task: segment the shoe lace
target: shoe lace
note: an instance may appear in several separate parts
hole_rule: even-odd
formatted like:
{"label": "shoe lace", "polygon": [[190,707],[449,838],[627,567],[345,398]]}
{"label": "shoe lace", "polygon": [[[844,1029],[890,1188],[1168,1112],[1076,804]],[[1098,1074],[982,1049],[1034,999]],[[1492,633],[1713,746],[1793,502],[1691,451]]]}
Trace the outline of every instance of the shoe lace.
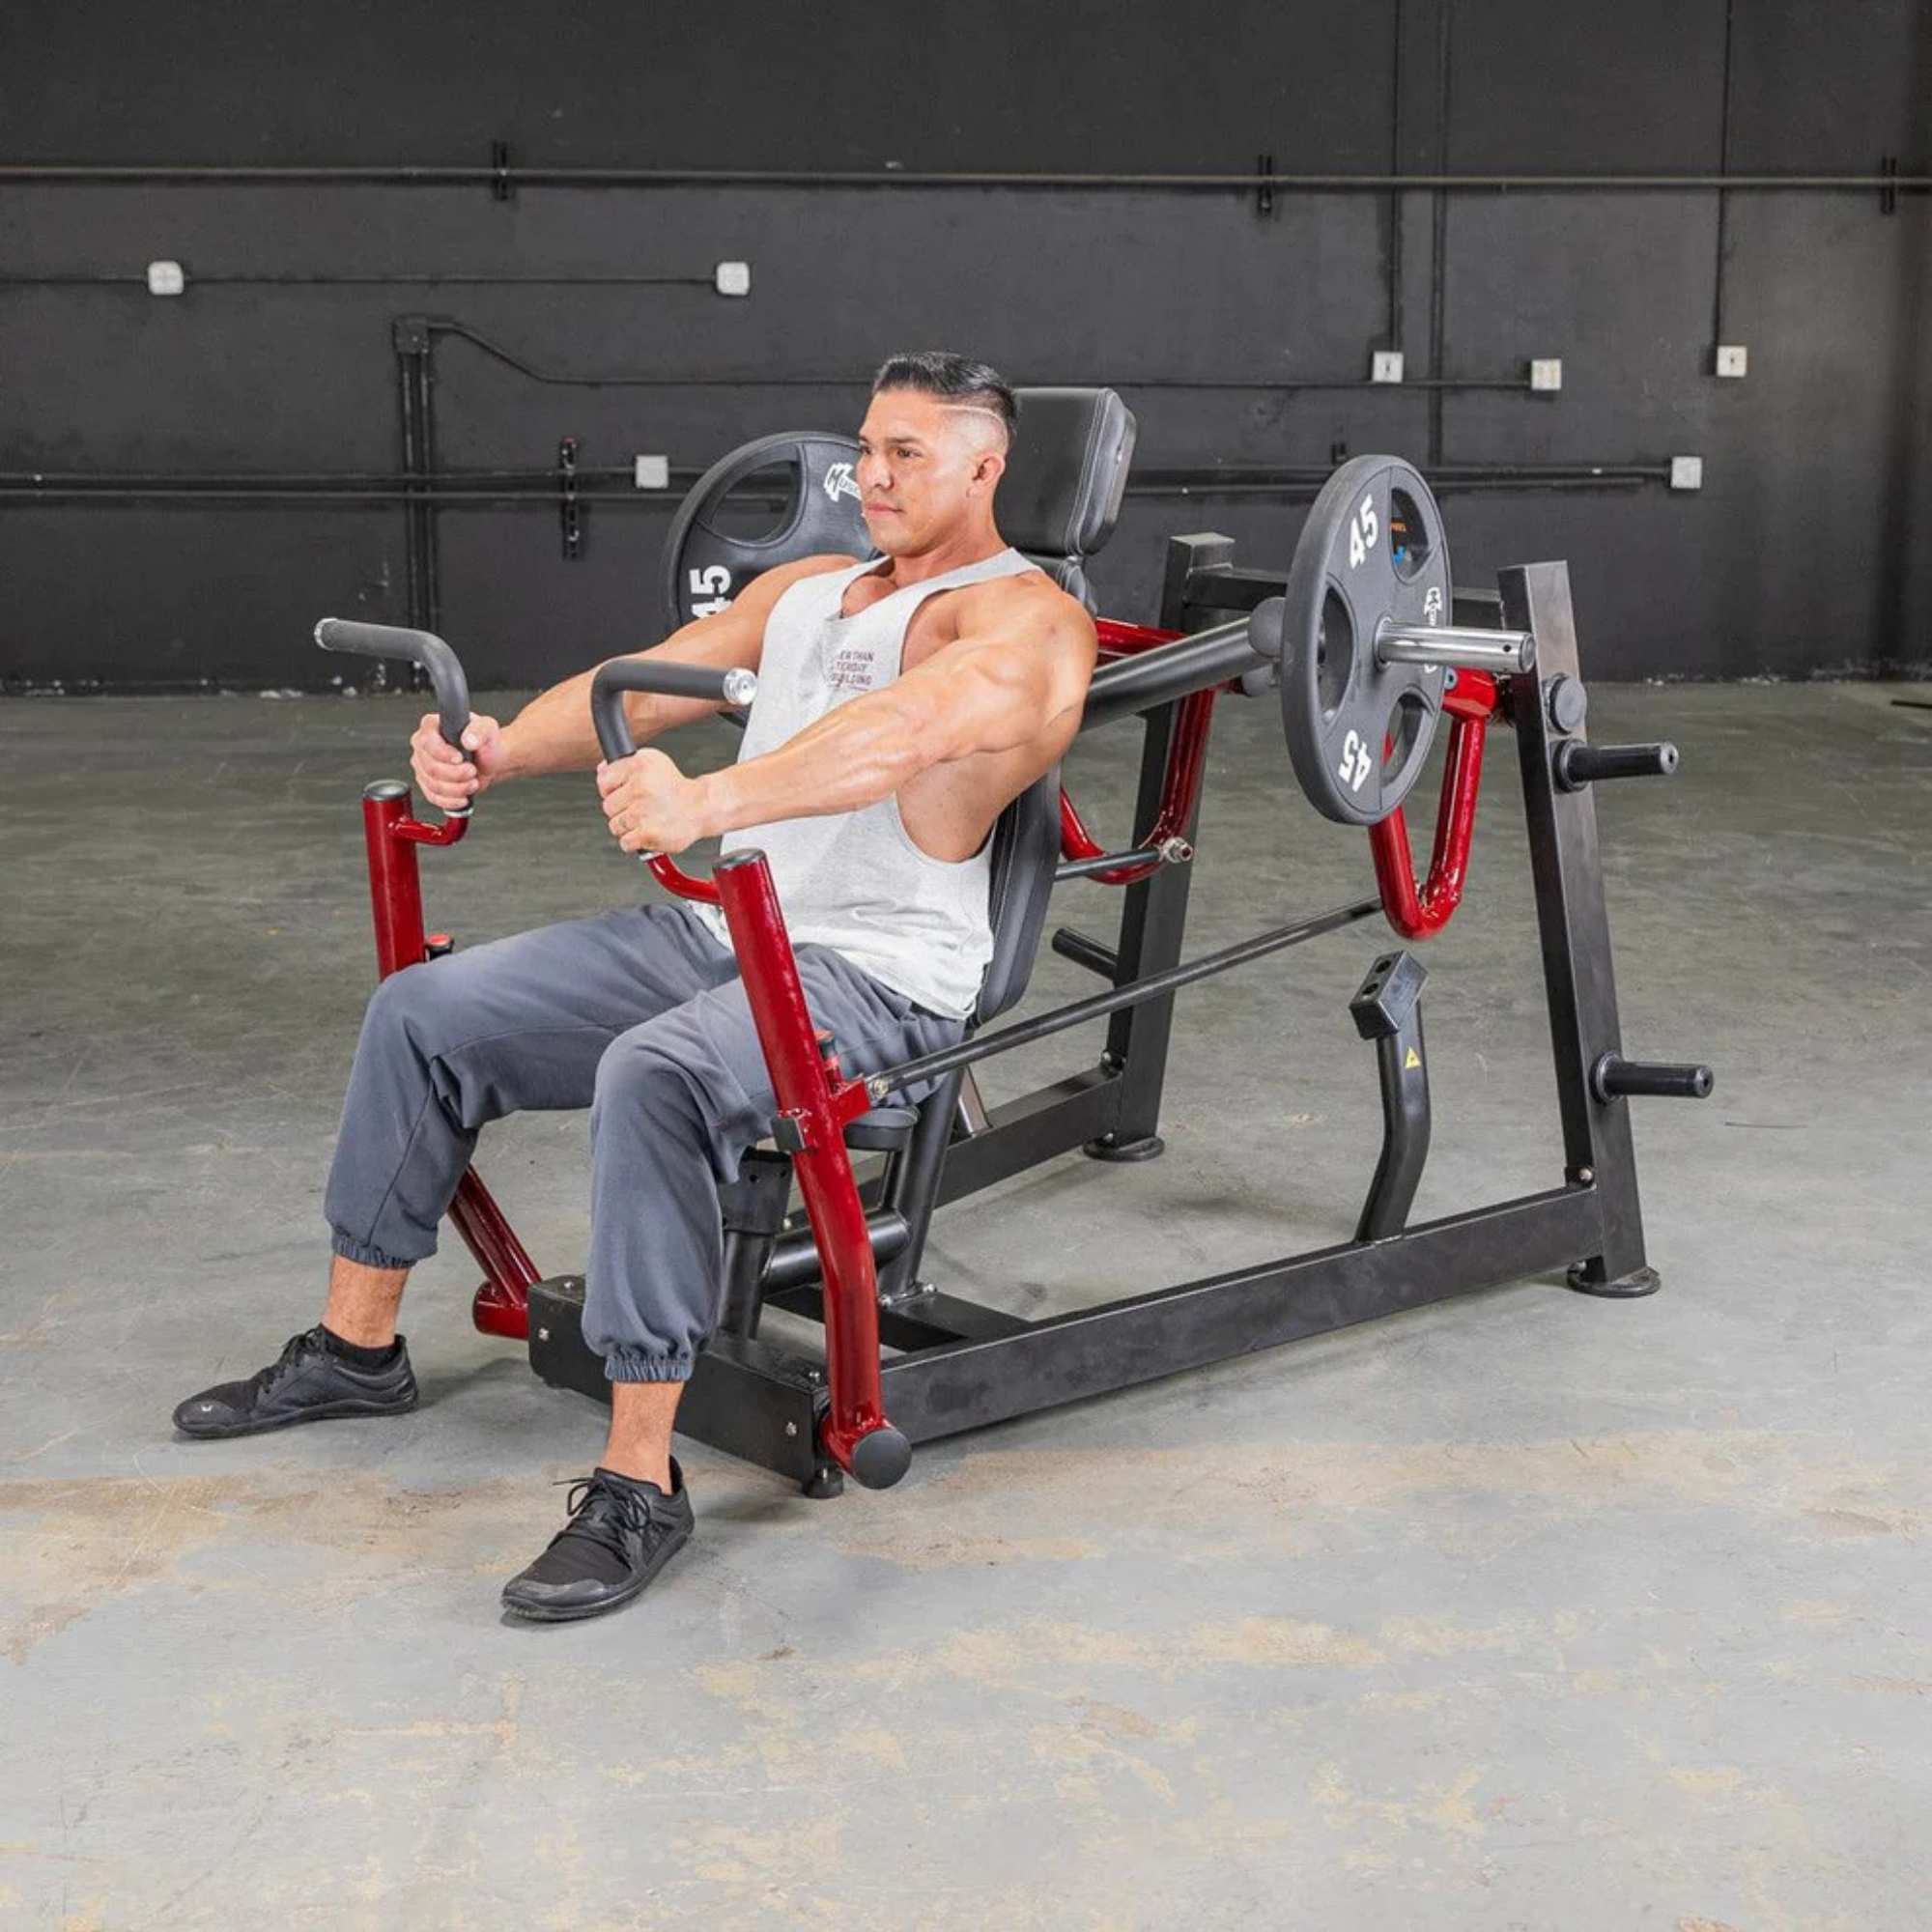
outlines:
{"label": "shoe lace", "polygon": [[652,1520],[646,1498],[594,1475],[560,1481],[553,1487],[567,1487],[566,1511],[570,1520],[557,1538],[582,1538],[622,1556],[626,1554],[623,1538],[627,1532],[650,1539]]}
{"label": "shoe lace", "polygon": [[267,1395],[295,1369],[298,1357],[314,1339],[314,1330],[292,1337],[277,1358],[250,1378],[250,1385],[257,1396]]}

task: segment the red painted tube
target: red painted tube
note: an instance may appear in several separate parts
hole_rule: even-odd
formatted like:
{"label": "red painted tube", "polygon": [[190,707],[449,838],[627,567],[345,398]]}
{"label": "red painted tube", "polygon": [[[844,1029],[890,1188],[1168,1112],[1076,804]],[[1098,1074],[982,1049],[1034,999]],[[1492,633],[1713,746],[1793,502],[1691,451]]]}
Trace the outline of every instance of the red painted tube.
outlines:
{"label": "red painted tube", "polygon": [[1101,654],[1111,656],[1136,655],[1158,645],[1176,641],[1186,633],[1139,625],[1104,618],[1094,620]]}
{"label": "red painted tube", "polygon": [[1063,786],[1060,795],[1060,813],[1062,855],[1066,860],[1097,858],[1104,849],[1093,838],[1072,801]]}
{"label": "red painted tube", "polygon": [[[379,979],[423,960],[427,953],[416,845],[448,846],[460,840],[468,829],[468,818],[451,818],[434,827],[412,817],[408,789],[384,787],[363,795],[363,817]],[[472,1320],[481,1331],[520,1341],[527,1336],[527,1289],[541,1277],[502,1212],[472,1167],[464,1174],[448,1213],[486,1277],[472,1301]]]}
{"label": "red painted tube", "polygon": [[[1206,750],[1216,691],[1195,692],[1181,700],[1163,776],[1162,791],[1153,825],[1136,842],[1137,847],[1159,848],[1183,839],[1195,812],[1205,767]],[[1099,858],[1106,849],[1094,841],[1063,787],[1061,796],[1062,858],[1068,860]],[[1145,861],[1088,875],[1103,885],[1124,886],[1149,877],[1164,861]],[[1171,641],[1170,634],[1159,633],[1159,641]]]}
{"label": "red painted tube", "polygon": [[1496,677],[1486,671],[1465,668],[1457,672],[1457,684],[1444,695],[1443,709],[1453,717],[1486,724],[1500,708],[1501,692]]}
{"label": "red painted tube", "polygon": [[409,842],[439,847],[446,847],[460,841],[466,834],[470,820],[466,816],[445,818],[440,825],[432,826],[426,822],[412,818],[405,818],[393,828],[395,838]]}
{"label": "red painted tube", "polygon": [[[1205,750],[1214,692],[1191,694],[1182,703],[1164,776],[1162,796],[1153,826],[1136,843],[1138,848],[1159,848],[1181,838],[1193,816],[1205,763]],[[1110,657],[1132,656],[1179,639],[1185,633],[1100,618],[1095,624],[1101,654]],[[1090,860],[1103,856],[1107,849],[1094,840],[1064,787],[1061,794],[1062,855],[1065,860]],[[1124,886],[1143,880],[1158,869],[1161,862],[1147,861],[1087,875],[1100,885]]]}
{"label": "red painted tube", "polygon": [[869,1106],[863,1081],[845,1081],[822,1056],[764,854],[746,848],[720,863],[716,882],[781,1119],[789,1121],[799,1143],[793,1161],[821,1263],[830,1409],[820,1428],[821,1445],[832,1460],[870,1487],[882,1487],[902,1475],[909,1453],[903,1437],[885,1420],[880,1371],[876,1275],[865,1212],[842,1136],[844,1125]]}
{"label": "red painted tube", "polygon": [[424,958],[426,950],[418,865],[415,852],[397,828],[412,822],[407,789],[392,794],[386,787],[365,792],[362,802],[366,852],[379,975],[381,979]]}
{"label": "red painted tube", "polygon": [[720,903],[720,890],[716,882],[703,880],[685,871],[668,856],[658,854],[648,859],[647,867],[652,875],[665,890],[679,897],[715,905]]}
{"label": "red painted tube", "polygon": [[464,1174],[448,1211],[452,1222],[487,1276],[472,1299],[472,1321],[479,1331],[508,1339],[526,1340],[528,1333],[527,1294],[539,1276],[534,1264],[473,1167]]}
{"label": "red painted tube", "polygon": [[1405,939],[1427,940],[1442,930],[1460,904],[1467,872],[1488,724],[1496,709],[1498,695],[1494,679],[1483,672],[1464,670],[1443,705],[1452,717],[1430,868],[1426,882],[1418,890],[1405,814],[1400,807],[1370,831],[1370,841],[1384,912],[1391,926]]}

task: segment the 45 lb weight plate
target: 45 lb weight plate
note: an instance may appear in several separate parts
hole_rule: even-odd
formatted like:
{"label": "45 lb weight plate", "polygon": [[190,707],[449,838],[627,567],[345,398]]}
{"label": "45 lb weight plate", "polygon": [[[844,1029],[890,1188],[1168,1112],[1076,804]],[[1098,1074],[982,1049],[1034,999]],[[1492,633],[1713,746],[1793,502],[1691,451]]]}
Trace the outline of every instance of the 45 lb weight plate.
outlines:
{"label": "45 lb weight plate", "polygon": [[[760,438],[729,453],[702,475],[679,505],[664,547],[663,590],[667,622],[672,630],[725,608],[753,578],[774,567],[817,554],[873,554],[855,474],[859,447],[852,438],[804,431]],[[753,519],[744,503],[731,504],[731,497],[769,478],[772,493],[787,495],[774,527],[770,518]]]}
{"label": "45 lb weight plate", "polygon": [[1379,662],[1378,637],[1447,625],[1451,618],[1451,578],[1440,511],[1420,473],[1399,458],[1364,455],[1344,463],[1318,494],[1298,541],[1285,589],[1280,691],[1285,737],[1298,781],[1316,809],[1339,824],[1374,826],[1399,807],[1422,772],[1440,713],[1445,673],[1441,668]]}

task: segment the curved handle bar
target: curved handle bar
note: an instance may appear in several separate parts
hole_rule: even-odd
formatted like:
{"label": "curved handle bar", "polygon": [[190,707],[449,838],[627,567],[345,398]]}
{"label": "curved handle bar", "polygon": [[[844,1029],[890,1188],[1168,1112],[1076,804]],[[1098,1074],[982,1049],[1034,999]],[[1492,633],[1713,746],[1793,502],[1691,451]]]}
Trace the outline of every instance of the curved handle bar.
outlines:
{"label": "curved handle bar", "polygon": [[462,733],[469,721],[470,707],[466,674],[453,650],[444,640],[425,631],[326,617],[314,629],[315,641],[325,650],[415,663],[423,668],[431,679],[440,711],[441,735],[451,747],[460,750]]}
{"label": "curved handle bar", "polygon": [[[600,746],[609,762],[629,756],[637,750],[623,707],[622,694],[634,690],[742,707],[750,706],[758,689],[755,674],[742,668],[721,669],[670,660],[619,659],[602,665],[593,678],[590,704]],[[662,887],[678,896],[713,904],[721,902],[718,885],[686,873],[664,854],[644,852],[639,855]]]}
{"label": "curved handle bar", "polygon": [[[315,626],[314,640],[325,650],[415,663],[429,674],[437,700],[440,732],[447,745],[462,752],[462,735],[471,717],[467,676],[453,650],[444,640],[427,631],[326,617]],[[469,807],[443,814],[447,818],[468,818]]]}
{"label": "curved handle bar", "polygon": [[742,668],[722,669],[670,660],[617,659],[601,666],[593,680],[590,702],[598,738],[606,759],[611,761],[631,755],[636,750],[622,703],[623,692],[638,691],[729,705],[739,709],[750,706],[758,689],[755,674]]}

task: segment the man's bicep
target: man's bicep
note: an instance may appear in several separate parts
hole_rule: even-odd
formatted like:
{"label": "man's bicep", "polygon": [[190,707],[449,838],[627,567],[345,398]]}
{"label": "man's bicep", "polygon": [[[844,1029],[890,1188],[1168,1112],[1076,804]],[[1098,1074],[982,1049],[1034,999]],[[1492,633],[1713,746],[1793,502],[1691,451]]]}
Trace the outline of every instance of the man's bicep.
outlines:
{"label": "man's bicep", "polygon": [[1072,690],[1064,659],[1065,645],[1054,638],[991,636],[979,638],[964,637],[935,654],[907,677],[932,711],[935,742],[943,748],[943,760],[1015,750],[1038,737],[1061,714],[1080,701],[1085,683]]}
{"label": "man's bicep", "polygon": [[1096,631],[1090,615],[1071,599],[1056,598],[1049,612],[1026,611],[977,633],[963,633],[958,642],[987,683],[1007,695],[1011,703],[1028,708],[1042,729],[1063,712],[1082,705],[1097,654]]}
{"label": "man's bicep", "polygon": [[697,619],[673,632],[660,643],[633,654],[641,658],[661,657],[723,668],[758,668],[766,616],[735,603],[724,610]]}

